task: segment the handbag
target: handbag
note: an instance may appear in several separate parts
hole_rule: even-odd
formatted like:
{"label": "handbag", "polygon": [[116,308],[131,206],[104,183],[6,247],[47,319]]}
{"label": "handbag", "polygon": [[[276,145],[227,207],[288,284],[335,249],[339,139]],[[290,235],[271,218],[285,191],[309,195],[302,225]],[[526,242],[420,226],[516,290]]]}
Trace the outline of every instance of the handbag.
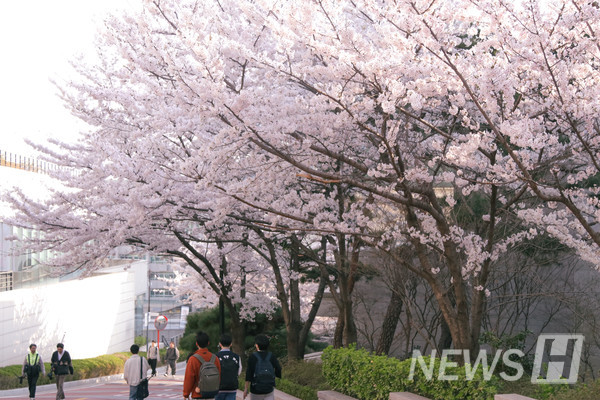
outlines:
{"label": "handbag", "polygon": [[[148,382],[148,378],[143,378],[140,382],[137,387],[136,395],[137,399],[143,399],[148,397],[149,395]],[[143,363],[143,357],[140,357],[140,377],[144,376],[143,375],[142,369]]]}

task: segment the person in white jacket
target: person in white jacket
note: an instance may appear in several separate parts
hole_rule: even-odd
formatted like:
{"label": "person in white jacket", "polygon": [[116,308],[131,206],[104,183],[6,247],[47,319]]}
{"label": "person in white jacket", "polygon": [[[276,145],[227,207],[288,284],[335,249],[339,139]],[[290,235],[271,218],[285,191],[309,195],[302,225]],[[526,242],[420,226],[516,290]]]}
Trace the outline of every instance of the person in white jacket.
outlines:
{"label": "person in white jacket", "polygon": [[133,344],[130,348],[132,355],[126,362],[124,366],[124,378],[130,387],[129,400],[138,400],[137,395],[137,389],[142,379],[147,378],[147,373],[150,368],[148,361],[144,358],[138,355],[139,349],[139,345]]}

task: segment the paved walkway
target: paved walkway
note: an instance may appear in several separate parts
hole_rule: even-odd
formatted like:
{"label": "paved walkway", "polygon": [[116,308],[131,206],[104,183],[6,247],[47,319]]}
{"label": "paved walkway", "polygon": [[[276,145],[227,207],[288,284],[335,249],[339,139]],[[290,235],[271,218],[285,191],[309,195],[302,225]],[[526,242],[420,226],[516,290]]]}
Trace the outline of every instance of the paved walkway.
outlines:
{"label": "paved walkway", "polygon": [[[104,400],[129,399],[129,387],[123,379],[123,374],[77,381],[65,382],[64,387],[65,395],[67,400]],[[150,379],[149,384],[150,395],[146,400],[183,399],[183,381],[186,363],[177,363],[177,372],[175,376],[164,376],[166,367],[157,367],[157,376]],[[37,386],[36,400],[54,400],[56,396],[56,384]],[[0,391],[0,399],[28,399],[28,388],[23,388]],[[275,400],[300,400],[294,397],[275,389]],[[238,390],[236,400],[243,400],[243,392]]]}
{"label": "paved walkway", "polygon": [[[79,400],[92,399],[101,400],[128,399],[129,393],[129,387],[124,380],[122,374],[115,375],[76,381],[65,382],[64,387],[65,395],[67,400]],[[164,377],[166,367],[161,367],[157,368],[157,377],[152,378],[149,383],[150,396],[146,399],[151,400],[182,398],[182,385],[186,363],[182,362],[177,364],[177,372],[175,376]],[[56,384],[50,384],[37,387],[36,396],[36,400],[46,400],[55,399],[56,395]],[[29,394],[27,386],[22,388],[0,391],[0,399],[27,399]]]}

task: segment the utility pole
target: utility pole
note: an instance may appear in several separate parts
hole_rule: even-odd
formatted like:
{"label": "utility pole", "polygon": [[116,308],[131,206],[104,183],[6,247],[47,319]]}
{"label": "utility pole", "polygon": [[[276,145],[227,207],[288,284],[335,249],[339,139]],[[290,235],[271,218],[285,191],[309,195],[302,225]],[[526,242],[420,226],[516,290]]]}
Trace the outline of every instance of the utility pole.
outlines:
{"label": "utility pole", "polygon": [[148,259],[147,266],[147,270],[148,292],[148,304],[147,308],[146,327],[146,351],[148,351],[149,335],[150,312],[151,287],[150,272],[150,263]]}

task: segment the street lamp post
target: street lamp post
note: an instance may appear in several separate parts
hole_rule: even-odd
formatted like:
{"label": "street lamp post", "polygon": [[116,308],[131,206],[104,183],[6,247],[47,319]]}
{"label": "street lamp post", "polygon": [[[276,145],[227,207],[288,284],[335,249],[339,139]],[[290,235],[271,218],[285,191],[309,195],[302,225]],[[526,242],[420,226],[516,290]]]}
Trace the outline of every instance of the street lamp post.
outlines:
{"label": "street lamp post", "polygon": [[146,349],[148,352],[149,334],[150,312],[151,287],[150,272],[150,266],[148,262],[147,266],[148,270],[147,278],[148,284],[148,304],[147,308],[146,325]]}

